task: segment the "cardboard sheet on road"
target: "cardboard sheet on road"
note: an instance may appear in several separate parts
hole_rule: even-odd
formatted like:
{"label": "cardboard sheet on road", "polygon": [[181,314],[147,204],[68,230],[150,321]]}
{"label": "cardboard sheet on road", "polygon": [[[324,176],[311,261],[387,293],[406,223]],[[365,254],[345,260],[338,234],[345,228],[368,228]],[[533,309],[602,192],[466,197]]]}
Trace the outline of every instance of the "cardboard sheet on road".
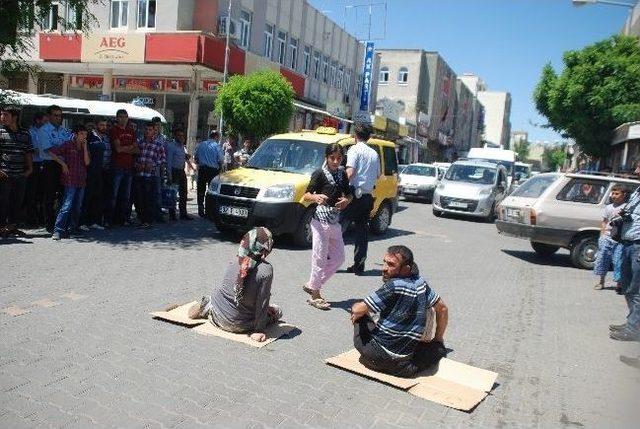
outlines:
{"label": "cardboard sheet on road", "polygon": [[193,301],[177,307],[169,311],[161,311],[151,312],[150,314],[155,318],[188,326],[195,326],[203,324],[209,320],[205,319],[190,319],[188,316],[188,311],[191,306],[198,303],[198,301]]}
{"label": "cardboard sheet on road", "polygon": [[294,330],[297,327],[283,322],[278,322],[280,323],[268,326],[265,332],[267,339],[263,342],[255,341],[251,339],[249,334],[237,334],[222,330],[211,323],[202,324],[192,329],[198,334],[205,335],[214,336],[242,343],[258,348],[263,347]]}
{"label": "cardboard sheet on road", "polygon": [[467,411],[471,410],[486,397],[493,387],[498,375],[494,372],[478,368],[445,358],[441,359],[437,367],[419,374],[415,377],[410,379],[397,377],[370,370],[359,362],[360,355],[356,348],[336,356],[325,360],[326,363],[366,377],[375,379],[402,389],[415,396],[457,409]]}

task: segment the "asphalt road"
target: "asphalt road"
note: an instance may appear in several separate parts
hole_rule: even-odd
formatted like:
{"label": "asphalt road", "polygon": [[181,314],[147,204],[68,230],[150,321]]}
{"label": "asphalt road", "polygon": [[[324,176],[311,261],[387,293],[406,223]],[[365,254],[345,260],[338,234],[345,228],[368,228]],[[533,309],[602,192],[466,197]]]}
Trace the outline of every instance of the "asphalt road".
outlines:
{"label": "asphalt road", "polygon": [[[461,219],[433,218],[430,205],[402,202],[388,234],[371,241],[366,277],[337,274],[323,292],[334,308],[325,313],[307,306],[301,287],[308,274],[310,251],[293,249],[280,242],[270,257],[275,273],[272,301],[283,307],[286,320],[299,326],[300,332],[259,349],[196,334],[185,328],[153,320],[147,313],[171,303],[187,302],[207,293],[235,252],[237,244],[218,235],[214,227],[203,220],[162,225],[149,230],[123,229],[89,233],[85,238],[56,242],[40,236],[0,243],[0,422],[2,427],[239,427],[471,427],[637,427],[640,371],[621,362],[620,356],[639,357],[640,343],[619,343],[608,338],[608,323],[621,323],[627,310],[622,298],[610,290],[593,291],[593,273],[572,268],[566,251],[549,260],[538,259],[525,241],[498,236],[494,225]],[[471,414],[430,403],[398,390],[325,365],[322,360],[352,348],[352,332],[346,309],[380,284],[379,268],[385,248],[392,244],[405,244],[414,250],[420,269],[450,308],[450,325],[445,338],[452,359],[499,372],[496,388]],[[352,256],[352,244],[347,245],[347,256]]]}

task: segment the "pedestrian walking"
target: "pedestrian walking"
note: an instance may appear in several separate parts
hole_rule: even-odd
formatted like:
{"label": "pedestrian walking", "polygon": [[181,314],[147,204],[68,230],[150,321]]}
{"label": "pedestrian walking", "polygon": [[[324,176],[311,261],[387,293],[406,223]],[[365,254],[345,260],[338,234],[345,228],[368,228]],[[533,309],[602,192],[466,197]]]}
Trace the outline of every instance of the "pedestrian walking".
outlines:
{"label": "pedestrian walking", "polygon": [[601,224],[601,232],[598,244],[598,249],[594,266],[594,274],[599,277],[599,281],[593,288],[599,290],[604,288],[606,275],[612,265],[614,269],[613,279],[616,284],[616,290],[620,290],[620,267],[622,246],[617,242],[611,238],[611,220],[617,216],[622,208],[626,197],[626,189],[622,186],[617,184],[612,187],[610,195],[611,203],[605,206],[603,217]]}
{"label": "pedestrian walking", "polygon": [[[622,246],[621,267],[621,290],[625,297],[629,312],[625,324],[610,325],[610,337],[615,340],[626,341],[640,341],[640,187],[631,194],[628,202],[618,215],[622,221],[621,242]],[[635,169],[634,173],[640,177],[640,158],[633,163]]]}
{"label": "pedestrian walking", "polygon": [[89,152],[87,146],[87,132],[84,125],[76,125],[73,129],[73,139],[61,145],[49,148],[47,152],[61,168],[61,182],[64,187],[64,192],[61,206],[57,216],[52,236],[52,240],[60,240],[64,234],[72,234],[77,233],[78,222],[82,211],[82,205],[87,175],[87,167],[90,162]]}
{"label": "pedestrian walking", "polygon": [[207,188],[213,178],[218,175],[223,164],[223,156],[218,142],[219,136],[218,131],[212,131],[209,139],[201,142],[197,147],[194,155],[195,161],[198,167],[197,186],[197,195],[198,213],[200,217],[205,217],[204,204],[204,199]]}
{"label": "pedestrian walking", "polygon": [[311,221],[312,241],[311,270],[309,281],[302,289],[311,295],[308,304],[319,309],[328,310],[331,306],[321,295],[321,289],[343,263],[345,258],[341,226],[339,222],[340,212],[345,209],[351,201],[351,192],[346,172],[340,167],[343,159],[343,149],[339,144],[335,143],[327,146],[325,150],[325,160],[324,165],[313,173],[303,199],[316,204],[315,211]]}
{"label": "pedestrian walking", "polygon": [[234,153],[233,157],[236,165],[240,166],[244,166],[249,159],[253,153],[251,140],[246,138],[243,142],[243,147],[239,150]]}
{"label": "pedestrian walking", "polygon": [[103,218],[105,210],[105,188],[111,187],[111,182],[105,182],[105,169],[108,169],[108,164],[105,166],[105,159],[110,159],[105,156],[105,152],[111,151],[109,139],[107,133],[107,122],[106,118],[97,118],[93,123],[95,128],[91,131],[88,131],[88,147],[90,159],[90,163],[87,169],[87,181],[83,204],[83,217],[81,229],[86,230],[90,228],[99,230],[104,229],[103,225]]}
{"label": "pedestrian walking", "polygon": [[56,218],[56,203],[64,190],[61,184],[60,176],[61,172],[59,164],[52,159],[49,150],[55,147],[60,146],[72,140],[72,135],[71,131],[62,125],[63,117],[61,108],[55,104],[47,108],[48,121],[38,129],[38,143],[42,160],[43,192],[43,207],[45,226],[48,232],[53,232],[54,225]]}
{"label": "pedestrian walking", "polygon": [[32,149],[29,132],[20,128],[18,124],[19,111],[14,108],[5,106],[0,109],[0,236],[17,235],[24,235],[17,228],[25,191],[26,181],[32,171]]}
{"label": "pedestrian walking", "polygon": [[[177,128],[174,132],[174,139],[167,143],[166,147],[167,157],[167,164],[170,182],[178,187],[179,201],[179,215],[181,220],[192,220],[187,213],[187,179],[185,171],[185,165],[188,156],[185,145],[186,139],[184,130]],[[175,219],[176,216],[175,207],[172,214],[170,210],[170,216]]]}
{"label": "pedestrian walking", "polygon": [[156,139],[156,132],[152,123],[148,123],[145,127],[144,137],[138,142],[139,152],[135,165],[137,180],[137,185],[138,199],[140,206],[135,209],[139,209],[138,216],[141,223],[141,227],[149,227],[153,222],[157,220],[156,215],[159,211],[158,202],[155,192],[162,166],[166,163],[166,155],[163,147],[159,145]]}
{"label": "pedestrian walking", "polygon": [[346,172],[350,182],[354,199],[344,213],[345,220],[354,223],[354,264],[347,268],[347,272],[363,275],[368,249],[368,226],[369,216],[374,204],[372,193],[377,180],[381,173],[379,154],[367,144],[373,129],[370,124],[359,123],[354,126],[356,143],[347,152]]}
{"label": "pedestrian walking", "polygon": [[33,122],[28,131],[30,136],[33,153],[32,157],[33,165],[33,172],[27,177],[25,195],[23,204],[26,215],[26,221],[28,226],[36,227],[40,225],[44,222],[43,205],[43,159],[41,155],[41,146],[38,138],[39,130],[45,123],[47,119],[43,112],[36,112],[33,117]]}
{"label": "pedestrian walking", "polygon": [[108,226],[112,224],[118,224],[129,225],[131,212],[131,201],[134,161],[134,156],[140,152],[136,143],[135,130],[129,122],[127,110],[121,109],[116,112],[116,123],[111,129],[109,133],[109,137],[112,148],[112,166],[113,176],[111,192],[111,200],[109,205]]}

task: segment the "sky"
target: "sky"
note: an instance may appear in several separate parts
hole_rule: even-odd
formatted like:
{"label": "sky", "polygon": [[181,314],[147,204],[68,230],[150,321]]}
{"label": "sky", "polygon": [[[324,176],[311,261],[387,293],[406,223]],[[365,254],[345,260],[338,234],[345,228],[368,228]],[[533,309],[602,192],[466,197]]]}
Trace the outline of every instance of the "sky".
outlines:
{"label": "sky", "polygon": [[[457,74],[472,73],[482,78],[490,90],[510,92],[512,97],[511,121],[513,130],[529,132],[529,141],[555,142],[562,139],[557,133],[542,127],[546,122],[536,111],[532,98],[533,91],[540,77],[543,66],[549,61],[559,73],[562,69],[562,56],[565,51],[578,49],[620,32],[629,13],[629,8],[600,4],[575,7],[569,0],[310,0],[313,5],[361,40],[367,38],[368,7],[345,7],[372,3],[372,37],[379,48],[418,48],[439,52]],[[384,23],[386,2],[386,33]],[[635,0],[618,0],[626,3]]]}

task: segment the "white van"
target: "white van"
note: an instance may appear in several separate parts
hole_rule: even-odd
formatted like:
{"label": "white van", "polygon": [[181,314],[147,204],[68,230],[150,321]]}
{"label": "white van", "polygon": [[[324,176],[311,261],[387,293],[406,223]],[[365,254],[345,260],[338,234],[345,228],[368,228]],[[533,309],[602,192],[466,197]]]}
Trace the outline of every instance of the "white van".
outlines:
{"label": "white van", "polygon": [[508,189],[512,187],[513,178],[515,174],[516,153],[514,151],[497,148],[490,148],[487,147],[483,148],[471,148],[468,153],[467,158],[497,163],[505,167],[508,175],[507,181]]}

